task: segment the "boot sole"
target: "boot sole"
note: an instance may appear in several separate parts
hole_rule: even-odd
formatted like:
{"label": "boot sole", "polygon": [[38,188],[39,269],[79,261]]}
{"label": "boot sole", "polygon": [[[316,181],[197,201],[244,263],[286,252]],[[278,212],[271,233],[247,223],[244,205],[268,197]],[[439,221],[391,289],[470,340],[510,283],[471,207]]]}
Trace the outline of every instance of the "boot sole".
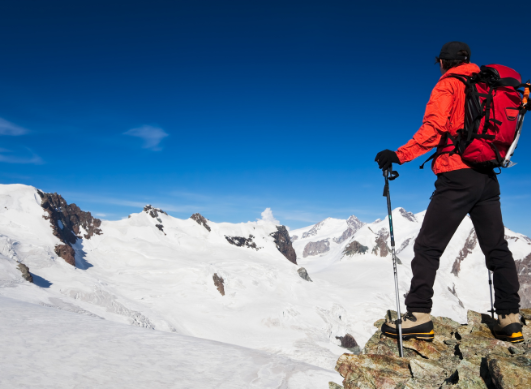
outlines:
{"label": "boot sole", "polygon": [[[429,341],[430,342],[434,340],[434,332],[433,330],[428,333],[416,333],[402,334],[402,338],[403,340],[416,339],[420,340]],[[398,334],[396,334],[384,331],[383,334],[388,337],[395,339],[398,339]],[[523,336],[522,339],[523,341]]]}
{"label": "boot sole", "polygon": [[500,340],[513,343],[520,343],[524,341],[524,338],[521,332],[517,332],[510,335],[508,335],[496,334],[496,338],[498,338]]}

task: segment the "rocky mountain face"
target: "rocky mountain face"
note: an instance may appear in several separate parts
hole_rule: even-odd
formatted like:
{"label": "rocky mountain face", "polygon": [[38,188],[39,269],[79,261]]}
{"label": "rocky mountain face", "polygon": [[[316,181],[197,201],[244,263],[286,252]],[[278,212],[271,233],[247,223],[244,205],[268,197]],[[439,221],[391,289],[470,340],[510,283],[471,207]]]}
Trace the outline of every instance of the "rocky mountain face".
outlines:
{"label": "rocky mountain face", "polygon": [[285,226],[277,226],[277,232],[270,234],[273,238],[278,250],[292,263],[297,264],[297,258],[295,250],[293,249],[292,242],[289,236],[289,234]]}
{"label": "rocky mountain face", "polygon": [[330,244],[329,239],[324,239],[326,240],[322,240],[314,242],[309,242],[305,247],[303,253],[303,257],[305,258],[309,256],[314,256],[328,252],[330,249]]}
{"label": "rocky mountain face", "polygon": [[63,245],[57,245],[54,249],[55,253],[62,258],[68,263],[75,267],[75,252],[72,246],[79,239],[89,239],[94,235],[101,235],[101,220],[93,217],[90,212],[83,211],[75,204],[68,204],[62,196],[56,193],[46,193],[37,191],[41,198],[41,206],[49,214],[43,218],[50,220],[50,224],[54,235],[64,243]]}
{"label": "rocky mountain face", "polygon": [[211,229],[209,225],[208,224],[208,220],[199,213],[194,213],[190,218],[198,223],[198,224],[203,226],[207,231],[211,232]]}
{"label": "rocky mountain face", "polygon": [[[492,388],[514,389],[531,387],[531,314],[531,310],[522,310],[523,332],[526,342],[515,344],[498,340],[491,334],[494,321],[490,316],[468,311],[468,320],[466,324],[460,324],[448,318],[442,317],[433,317],[435,336],[433,343],[411,339],[403,342],[404,358],[399,358],[397,341],[382,335],[379,329],[386,319],[382,319],[373,324],[378,329],[359,355],[345,353],[337,360],[336,369],[344,379],[343,389],[374,388],[422,388],[426,389],[461,388],[487,389]],[[396,320],[396,312],[387,312],[391,320]],[[331,382],[330,387],[337,388],[341,386]]]}

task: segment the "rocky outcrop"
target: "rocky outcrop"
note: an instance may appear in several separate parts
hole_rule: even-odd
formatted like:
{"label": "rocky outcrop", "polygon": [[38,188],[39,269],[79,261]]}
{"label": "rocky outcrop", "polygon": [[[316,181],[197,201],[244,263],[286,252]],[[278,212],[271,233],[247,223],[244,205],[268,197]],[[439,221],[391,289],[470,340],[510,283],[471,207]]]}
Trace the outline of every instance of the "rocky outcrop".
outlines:
{"label": "rocky outcrop", "polygon": [[276,226],[277,231],[271,234],[274,239],[277,248],[291,263],[297,264],[296,257],[296,253],[292,245],[292,242],[290,238],[287,230],[285,226]]}
{"label": "rocky outcrop", "polygon": [[144,213],[145,212],[152,217],[156,219],[160,218],[159,217],[159,214],[163,214],[166,215],[168,214],[161,209],[157,208],[156,208],[149,204],[143,208]]}
{"label": "rocky outcrop", "polygon": [[399,208],[399,213],[406,219],[412,222],[417,222],[417,220],[413,213],[409,212],[408,212],[404,209],[403,208]]}
{"label": "rocky outcrop", "polygon": [[208,224],[208,220],[200,214],[198,213],[194,213],[190,218],[195,221],[200,225],[202,225],[207,231],[211,232],[211,229],[209,225]]}
{"label": "rocky outcrop", "polygon": [[73,266],[75,266],[75,250],[68,244],[64,244],[62,245],[56,245],[54,249],[54,251],[58,256],[62,258],[68,263]]}
{"label": "rocky outcrop", "polygon": [[[50,221],[53,230],[53,234],[65,243],[74,244],[77,240],[82,238],[89,239],[94,235],[101,235],[101,220],[93,217],[90,212],[84,212],[75,204],[68,204],[61,195],[54,193],[45,193],[39,190],[38,192],[41,197],[41,206],[49,215],[43,217]],[[82,230],[86,231],[84,235],[80,236]]]}
{"label": "rocky outcrop", "polygon": [[398,254],[404,250],[409,244],[411,242],[412,238],[408,238],[403,242],[402,243],[400,247],[396,252],[396,254]]}
{"label": "rocky outcrop", "polygon": [[345,256],[352,256],[356,254],[363,254],[367,253],[369,248],[359,243],[358,241],[354,240],[346,246],[343,252],[344,257]]}
{"label": "rocky outcrop", "polygon": [[519,295],[521,300],[519,305],[523,308],[531,308],[531,254],[526,256],[526,257],[519,261],[515,261],[516,266],[520,285]]}
{"label": "rocky outcrop", "polygon": [[238,247],[245,247],[254,249],[258,251],[260,249],[253,240],[255,237],[251,235],[250,234],[248,238],[235,236],[231,237],[232,236],[225,236],[226,239],[229,243]]}
{"label": "rocky outcrop", "polygon": [[324,240],[323,240],[315,242],[309,242],[304,248],[303,253],[303,257],[305,258],[309,256],[313,256],[321,254],[326,252],[330,250],[330,243],[328,239]]}
{"label": "rocky outcrop", "polygon": [[[75,266],[75,252],[71,246],[79,239],[89,239],[94,235],[101,235],[101,220],[93,217],[90,212],[83,211],[75,204],[68,204],[61,195],[54,193],[46,193],[37,191],[41,198],[41,206],[48,214],[43,216],[46,220],[50,220],[51,227],[54,235],[65,244],[56,246],[54,251],[68,263]],[[83,236],[79,235],[84,231]]]}
{"label": "rocky outcrop", "polygon": [[473,251],[477,244],[477,236],[475,230],[476,229],[472,229],[466,241],[464,246],[461,250],[452,267],[451,273],[457,276],[459,275],[461,262]]}
{"label": "rocky outcrop", "polygon": [[302,237],[303,239],[308,237],[315,236],[325,223],[325,220],[322,221],[316,224],[308,231],[303,233]]}
{"label": "rocky outcrop", "polygon": [[336,339],[340,340],[341,344],[341,347],[343,347],[349,350],[354,354],[360,354],[360,348],[354,337],[350,334],[348,332],[345,336],[341,336],[341,337],[336,336]]}
{"label": "rocky outcrop", "polygon": [[27,281],[33,283],[33,278],[30,272],[29,273],[29,269],[25,264],[19,263],[17,267],[21,272],[22,273],[22,277]]}
{"label": "rocky outcrop", "polygon": [[300,277],[305,280],[311,282],[313,282],[309,276],[306,269],[303,267],[302,267],[297,270]]}
{"label": "rocky outcrop", "polygon": [[361,228],[362,228],[365,223],[362,222],[353,215],[347,219],[347,223],[348,227],[342,234],[341,236],[337,238],[333,238],[334,242],[339,244],[347,240],[351,237]]}
{"label": "rocky outcrop", "polygon": [[157,224],[155,226],[162,232],[163,232],[165,236],[166,234],[163,229],[163,225],[161,224]]}
{"label": "rocky outcrop", "polygon": [[[489,316],[468,310],[467,325],[462,325],[450,319],[442,317],[433,317],[435,336],[433,343],[411,339],[403,342],[404,350],[404,358],[398,358],[397,341],[383,336],[378,329],[367,343],[361,355],[344,354],[337,360],[336,369],[344,379],[343,384],[345,389],[364,388],[478,388],[522,388],[531,386],[531,326],[524,325],[523,332],[526,342],[513,344],[495,339],[491,331],[494,322]],[[531,310],[522,310],[522,317],[531,317]],[[396,319],[396,312],[387,312],[392,320]],[[383,323],[384,319],[375,322],[375,326],[379,328]]]}
{"label": "rocky outcrop", "polygon": [[387,244],[387,239],[389,238],[389,234],[388,230],[384,229],[381,229],[377,234],[377,236],[375,240],[375,245],[372,250],[372,253],[381,257],[386,257],[390,254],[391,250]]}
{"label": "rocky outcrop", "polygon": [[224,283],[224,279],[221,277],[217,275],[217,273],[216,272],[213,276],[213,278],[214,284],[221,295],[224,296],[225,294]]}

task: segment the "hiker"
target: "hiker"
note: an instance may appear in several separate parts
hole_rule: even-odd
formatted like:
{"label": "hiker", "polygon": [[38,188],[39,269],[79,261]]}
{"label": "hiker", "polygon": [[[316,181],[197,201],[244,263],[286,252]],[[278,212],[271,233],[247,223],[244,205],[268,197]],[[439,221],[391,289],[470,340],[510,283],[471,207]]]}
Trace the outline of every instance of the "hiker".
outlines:
{"label": "hiker", "polygon": [[[415,338],[431,341],[435,337],[430,314],[432,307],[433,286],[440,258],[456,230],[466,215],[470,215],[481,248],[486,257],[487,268],[493,271],[495,296],[495,307],[498,319],[493,331],[497,338],[512,342],[523,342],[522,329],[519,317],[519,284],[515,263],[504,236],[504,228],[500,205],[500,187],[493,168],[477,168],[465,163],[459,153],[439,153],[432,163],[432,170],[437,176],[435,188],[420,231],[414,245],[414,258],[411,264],[413,275],[409,292],[405,302],[407,312],[402,319],[402,333],[404,339]],[[393,163],[401,164],[411,161],[450,138],[455,137],[458,129],[464,129],[465,113],[465,85],[461,80],[448,76],[455,74],[470,76],[481,71],[478,66],[470,62],[471,50],[467,44],[460,42],[449,42],[443,46],[437,59],[442,75],[434,88],[426,108],[422,125],[410,141],[396,151],[386,150],[379,152],[375,159],[382,170],[389,170]],[[382,325],[382,333],[390,337],[398,338],[396,323],[388,322]]]}

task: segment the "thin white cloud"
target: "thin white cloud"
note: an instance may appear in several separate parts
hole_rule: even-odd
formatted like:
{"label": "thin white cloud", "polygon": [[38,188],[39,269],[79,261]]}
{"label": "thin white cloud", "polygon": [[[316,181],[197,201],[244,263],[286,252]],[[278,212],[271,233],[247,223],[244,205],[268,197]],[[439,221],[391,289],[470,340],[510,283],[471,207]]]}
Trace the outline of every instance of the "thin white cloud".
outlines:
{"label": "thin white cloud", "polygon": [[0,149],[0,162],[15,164],[30,164],[39,165],[44,163],[41,157],[30,151],[32,157],[20,157],[8,154],[11,150],[4,149]]}
{"label": "thin white cloud", "polygon": [[2,118],[0,118],[0,135],[14,136],[18,136],[23,135],[29,132],[27,129],[23,128],[12,123]]}
{"label": "thin white cloud", "polygon": [[162,128],[146,125],[141,127],[128,130],[129,131],[124,132],[124,135],[127,135],[140,138],[144,141],[143,148],[149,149],[155,151],[159,151],[163,149],[159,145],[162,140],[169,135]]}

